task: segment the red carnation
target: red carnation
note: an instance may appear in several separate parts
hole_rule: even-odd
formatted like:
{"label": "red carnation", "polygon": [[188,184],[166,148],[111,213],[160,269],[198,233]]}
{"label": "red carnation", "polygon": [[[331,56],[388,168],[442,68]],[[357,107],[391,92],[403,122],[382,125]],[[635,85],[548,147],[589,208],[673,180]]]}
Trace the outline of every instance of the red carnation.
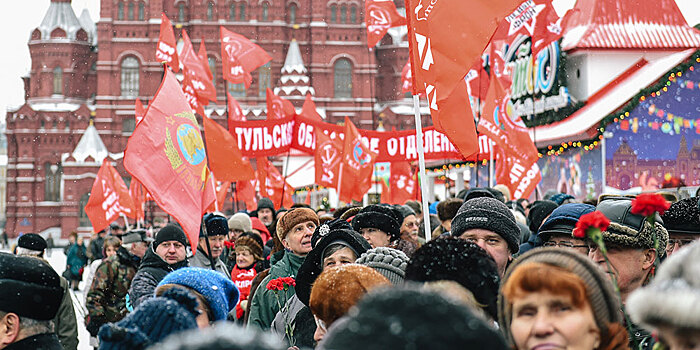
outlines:
{"label": "red carnation", "polygon": [[573,236],[579,238],[585,238],[589,229],[593,228],[597,229],[601,231],[606,231],[610,223],[609,219],[605,215],[599,211],[595,211],[588,214],[586,214],[580,217],[573,232]]}
{"label": "red carnation", "polygon": [[277,279],[275,279],[270,281],[269,281],[266,287],[269,290],[278,291],[283,290],[283,286],[281,282]]}
{"label": "red carnation", "polygon": [[638,214],[648,217],[653,216],[657,212],[661,215],[663,215],[665,211],[669,209],[670,204],[662,195],[654,193],[645,193],[637,196],[632,202],[631,213]]}

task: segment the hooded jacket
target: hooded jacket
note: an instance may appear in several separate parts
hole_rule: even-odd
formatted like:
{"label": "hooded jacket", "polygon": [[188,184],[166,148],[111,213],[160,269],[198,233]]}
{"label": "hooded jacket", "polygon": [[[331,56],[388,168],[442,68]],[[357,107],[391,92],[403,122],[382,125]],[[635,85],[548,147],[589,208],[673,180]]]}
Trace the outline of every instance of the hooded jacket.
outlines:
{"label": "hooded jacket", "polygon": [[183,267],[187,267],[188,263],[187,258],[174,264],[169,264],[154,252],[152,245],[146,252],[140,266],[133,279],[129,291],[129,298],[134,308],[138,307],[142,302],[154,296],[154,292],[158,283],[169,273]]}

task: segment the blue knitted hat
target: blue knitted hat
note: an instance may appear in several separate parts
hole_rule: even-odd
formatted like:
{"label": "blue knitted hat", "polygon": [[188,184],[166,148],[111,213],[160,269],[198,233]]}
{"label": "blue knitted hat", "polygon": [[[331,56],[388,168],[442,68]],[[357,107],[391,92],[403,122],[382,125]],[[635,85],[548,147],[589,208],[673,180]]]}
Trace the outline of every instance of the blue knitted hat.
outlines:
{"label": "blue knitted hat", "polygon": [[238,302],[239,296],[239,292],[231,280],[221,273],[208,269],[192,267],[188,267],[179,269],[168,274],[163,279],[158,285],[158,287],[168,284],[174,284],[188,287],[194,290],[203,296],[208,303],[214,317],[214,321],[225,320],[229,311],[233,309]]}
{"label": "blue knitted hat", "polygon": [[572,232],[581,216],[592,212],[597,209],[592,205],[580,203],[570,203],[568,204],[563,204],[552,211],[549,217],[540,227],[538,233],[543,242],[547,241],[551,236],[559,234],[573,237]]}
{"label": "blue knitted hat", "polygon": [[109,350],[136,350],[145,349],[150,345],[158,343],[171,334],[177,333],[185,330],[197,328],[196,318],[199,313],[197,309],[197,300],[192,294],[182,289],[175,288],[167,291],[159,297],[149,299],[120,321],[116,323],[110,323],[102,326],[98,334],[100,342],[100,349]]}

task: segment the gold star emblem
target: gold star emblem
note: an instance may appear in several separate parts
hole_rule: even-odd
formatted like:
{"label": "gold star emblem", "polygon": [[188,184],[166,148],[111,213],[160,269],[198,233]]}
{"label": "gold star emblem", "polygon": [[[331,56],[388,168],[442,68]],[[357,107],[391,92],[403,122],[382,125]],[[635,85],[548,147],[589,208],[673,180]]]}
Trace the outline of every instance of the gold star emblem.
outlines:
{"label": "gold star emblem", "polygon": [[175,123],[173,117],[168,115],[168,116],[165,117],[167,123],[171,125],[173,125]]}

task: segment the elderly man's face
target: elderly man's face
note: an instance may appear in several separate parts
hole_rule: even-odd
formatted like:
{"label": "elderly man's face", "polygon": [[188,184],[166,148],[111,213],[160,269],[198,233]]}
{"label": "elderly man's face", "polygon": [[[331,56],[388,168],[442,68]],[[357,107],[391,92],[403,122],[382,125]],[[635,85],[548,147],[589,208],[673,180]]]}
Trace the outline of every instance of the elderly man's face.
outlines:
{"label": "elderly man's face", "polygon": [[415,215],[409,215],[404,219],[400,229],[401,237],[402,239],[412,241],[416,241],[418,236],[419,226],[418,220],[417,220]]}
{"label": "elderly man's face", "polygon": [[613,275],[616,277],[623,303],[629,294],[641,286],[648,275],[656,257],[656,251],[653,249],[639,249],[626,247],[611,243],[606,242],[607,257],[610,263],[610,268],[608,268],[603,255],[595,244],[591,243],[588,256],[606,272],[608,276]]}
{"label": "elderly man's face", "polygon": [[262,208],[258,210],[258,217],[262,223],[266,226],[268,226],[272,223],[273,219],[273,212],[271,209],[267,208]]}

